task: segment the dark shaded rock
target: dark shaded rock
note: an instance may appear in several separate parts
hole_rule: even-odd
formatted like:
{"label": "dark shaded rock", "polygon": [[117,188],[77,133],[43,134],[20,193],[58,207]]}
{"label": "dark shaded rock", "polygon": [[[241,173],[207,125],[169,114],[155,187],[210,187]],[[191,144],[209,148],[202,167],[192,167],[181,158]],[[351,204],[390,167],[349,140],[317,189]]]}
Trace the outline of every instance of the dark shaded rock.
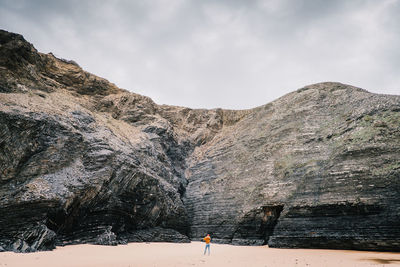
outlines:
{"label": "dark shaded rock", "polygon": [[[33,252],[39,250],[50,250],[55,248],[55,239],[56,235],[55,232],[47,228],[46,225],[40,224],[33,228],[28,229],[24,232],[19,240],[22,245],[18,248],[14,247],[13,251],[29,252]],[[16,244],[14,242],[13,246]]]}
{"label": "dark shaded rock", "polygon": [[186,243],[190,242],[190,240],[187,236],[180,233],[175,230],[166,228],[154,227],[156,228],[145,229],[136,231],[132,233],[127,233],[121,238],[126,242],[165,242]]}
{"label": "dark shaded rock", "polygon": [[82,243],[113,245],[130,242],[168,241],[173,242],[188,242],[189,238],[197,240],[210,232],[214,242],[253,245],[267,244],[272,247],[307,247],[398,251],[400,236],[400,157],[400,96],[376,95],[359,88],[337,83],[323,83],[307,86],[264,106],[245,111],[193,109],[155,104],[150,98],[122,90],[105,80],[82,70],[75,62],[40,53],[20,35],[0,30],[0,215],[0,250],[27,252],[51,249],[55,246]]}
{"label": "dark shaded rock", "polygon": [[[62,100],[66,108],[60,115],[53,112],[59,112],[46,104],[38,106],[43,112],[33,112],[20,106],[1,106],[0,114],[1,130],[0,138],[1,150],[0,159],[1,173],[0,190],[1,194],[0,203],[1,216],[0,221],[0,238],[2,243],[13,244],[8,248],[24,252],[49,249],[57,245],[87,243],[115,245],[120,234],[150,227],[162,227],[175,229],[183,234],[189,233],[186,211],[181,200],[183,177],[178,175],[171,162],[175,160],[164,154],[165,161],[159,161],[160,152],[153,150],[153,145],[146,134],[138,130],[131,139],[122,137],[125,125],[114,124],[111,129],[106,126],[109,121],[98,121],[90,111],[82,107],[77,110],[76,104]],[[50,231],[41,232],[35,228],[38,222],[45,225]],[[46,101],[54,98],[47,96]]]}
{"label": "dark shaded rock", "polygon": [[[301,242],[301,247],[311,248],[317,246],[321,248],[354,249],[358,249],[371,250],[379,246],[380,250],[396,250],[393,246],[399,242],[394,237],[398,233],[395,228],[399,223],[394,221],[396,216],[388,216],[386,209],[388,205],[383,206],[370,204],[341,203],[316,206],[310,206],[293,207],[289,209],[275,231],[279,233],[273,236],[269,246],[281,246],[282,242],[287,247],[299,247]],[[297,220],[297,224],[292,223]],[[290,237],[295,235],[295,239]]]}
{"label": "dark shaded rock", "polygon": [[265,206],[251,211],[244,215],[239,222],[233,236],[232,240],[232,244],[239,245],[263,245],[268,244],[269,237],[273,234],[274,229],[280,215],[283,209],[283,206]]}
{"label": "dark shaded rock", "polygon": [[[8,250],[11,250],[15,252],[33,252],[41,250],[50,250],[55,248],[55,239],[56,235],[53,231],[48,229],[44,224],[39,224],[36,226],[25,229],[25,231],[17,236],[17,239],[9,243]],[[7,249],[2,248],[4,252]]]}
{"label": "dark shaded rock", "polygon": [[107,227],[103,233],[99,234],[95,240],[93,242],[94,244],[103,245],[118,245],[117,237],[116,234],[111,231],[112,227],[110,226],[108,227]]}

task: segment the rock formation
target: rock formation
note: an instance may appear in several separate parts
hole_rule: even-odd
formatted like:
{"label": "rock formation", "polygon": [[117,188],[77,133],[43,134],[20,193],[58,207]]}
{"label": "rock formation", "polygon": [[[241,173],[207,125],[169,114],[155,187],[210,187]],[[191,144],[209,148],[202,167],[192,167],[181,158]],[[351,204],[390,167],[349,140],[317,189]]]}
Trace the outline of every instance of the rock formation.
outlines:
{"label": "rock formation", "polygon": [[206,229],[225,242],[244,244],[267,244],[274,247],[302,247],[399,250],[400,208],[400,97],[371,94],[362,89],[335,83],[325,83],[305,87],[255,110],[232,127],[222,129],[205,147],[196,149],[190,159],[188,170],[190,174],[185,203],[188,210],[192,236],[201,236]]}
{"label": "rock formation", "polygon": [[53,55],[40,53],[20,35],[0,30],[0,249],[26,252],[51,249],[56,245],[87,243],[114,245],[127,242],[156,241],[188,242],[210,232],[216,242],[253,245],[266,244],[273,247],[309,247],[400,251],[400,96],[377,95],[355,87],[337,83],[324,83],[307,86],[266,105],[249,110],[236,111],[219,109],[202,110],[156,104],[149,98],[120,89],[106,80],[84,71],[75,62],[57,58]]}

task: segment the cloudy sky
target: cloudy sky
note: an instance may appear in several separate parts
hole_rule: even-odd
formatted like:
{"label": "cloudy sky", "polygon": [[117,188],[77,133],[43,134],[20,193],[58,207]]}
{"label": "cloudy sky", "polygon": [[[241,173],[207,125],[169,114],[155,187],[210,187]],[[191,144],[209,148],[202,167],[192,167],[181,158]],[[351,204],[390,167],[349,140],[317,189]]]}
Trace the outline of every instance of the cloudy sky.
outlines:
{"label": "cloudy sky", "polygon": [[213,0],[164,0],[106,1],[72,0],[68,1],[46,0],[0,0],[0,28],[21,34],[41,52],[53,52],[56,56],[74,60],[86,70],[107,79],[122,88],[151,97],[156,103],[186,106],[196,108],[213,108],[218,107],[236,109],[252,108],[269,102],[287,93],[309,84],[325,81],[336,81],[361,87],[376,93],[400,94],[400,0],[267,0],[263,1]]}

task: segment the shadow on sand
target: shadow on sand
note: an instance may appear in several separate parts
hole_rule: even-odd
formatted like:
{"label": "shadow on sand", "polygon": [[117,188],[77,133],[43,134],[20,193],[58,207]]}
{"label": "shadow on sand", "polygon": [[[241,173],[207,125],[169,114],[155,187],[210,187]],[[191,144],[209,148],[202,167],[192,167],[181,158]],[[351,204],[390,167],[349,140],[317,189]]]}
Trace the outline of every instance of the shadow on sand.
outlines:
{"label": "shadow on sand", "polygon": [[381,264],[391,264],[400,263],[400,259],[395,259],[385,258],[387,259],[381,258],[367,258],[369,259],[365,259],[363,260],[371,261]]}

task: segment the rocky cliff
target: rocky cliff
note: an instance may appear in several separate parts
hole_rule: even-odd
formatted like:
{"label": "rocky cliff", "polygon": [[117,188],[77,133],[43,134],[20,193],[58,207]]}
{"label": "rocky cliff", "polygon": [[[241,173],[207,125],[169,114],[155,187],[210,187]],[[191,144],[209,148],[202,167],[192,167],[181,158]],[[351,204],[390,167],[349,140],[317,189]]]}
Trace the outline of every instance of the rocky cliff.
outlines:
{"label": "rocky cliff", "polygon": [[134,241],[163,241],[186,242],[211,232],[215,241],[238,244],[268,244],[275,247],[312,247],[379,250],[399,250],[400,228],[400,96],[377,95],[358,88],[337,83],[325,83],[307,86],[264,106],[249,110],[200,110],[155,104],[150,98],[128,92],[103,79],[84,71],[75,62],[40,53],[20,35],[0,30],[0,214],[0,250],[31,251],[51,249],[55,246],[75,243],[116,244]]}
{"label": "rocky cliff", "polygon": [[362,89],[335,83],[325,83],[309,86],[287,95],[267,105],[256,109],[233,127],[222,129],[205,147],[194,150],[188,169],[190,174],[185,201],[193,236],[199,237],[206,231],[210,231],[222,241],[240,244],[267,244],[274,247],[307,247],[361,249],[399,250],[400,180],[400,97],[371,94]]}

